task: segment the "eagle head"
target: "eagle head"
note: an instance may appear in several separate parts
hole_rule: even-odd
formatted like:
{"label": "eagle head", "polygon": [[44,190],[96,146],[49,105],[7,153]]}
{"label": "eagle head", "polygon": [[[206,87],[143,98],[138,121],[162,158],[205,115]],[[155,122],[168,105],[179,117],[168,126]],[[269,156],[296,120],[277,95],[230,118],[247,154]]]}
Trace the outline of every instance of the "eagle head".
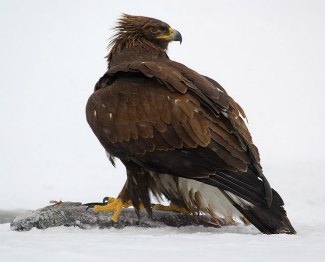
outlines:
{"label": "eagle head", "polygon": [[116,52],[118,52],[126,48],[138,45],[145,44],[156,49],[165,50],[167,49],[169,43],[173,41],[177,41],[182,42],[182,37],[180,33],[176,30],[171,27],[166,23],[157,19],[141,16],[135,16],[123,14],[119,20],[117,26],[115,26],[116,33],[113,37],[110,43],[112,47],[110,54],[111,55]]}

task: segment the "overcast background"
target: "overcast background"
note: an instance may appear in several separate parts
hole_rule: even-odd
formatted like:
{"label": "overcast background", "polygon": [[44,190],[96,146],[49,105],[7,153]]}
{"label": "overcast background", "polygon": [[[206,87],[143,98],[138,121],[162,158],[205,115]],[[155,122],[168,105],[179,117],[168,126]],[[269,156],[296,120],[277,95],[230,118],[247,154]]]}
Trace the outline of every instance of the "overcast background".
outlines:
{"label": "overcast background", "polygon": [[104,58],[109,37],[113,34],[112,28],[121,13],[150,16],[167,22],[182,33],[183,44],[171,43],[168,52],[170,58],[185,64],[189,67],[218,81],[246,111],[254,141],[259,148],[265,173],[271,184],[284,198],[289,215],[294,224],[306,221],[321,221],[324,213],[324,145],[324,76],[325,72],[324,39],[325,12],[324,1],[262,1],[111,1],[8,1],[0,0],[0,209],[31,208],[43,207],[50,200],[79,201],[99,201],[106,195],[117,196],[125,180],[125,169],[120,163],[115,170],[109,163],[101,146],[88,126],[85,116],[85,105],[96,81],[105,72],[106,63]]}

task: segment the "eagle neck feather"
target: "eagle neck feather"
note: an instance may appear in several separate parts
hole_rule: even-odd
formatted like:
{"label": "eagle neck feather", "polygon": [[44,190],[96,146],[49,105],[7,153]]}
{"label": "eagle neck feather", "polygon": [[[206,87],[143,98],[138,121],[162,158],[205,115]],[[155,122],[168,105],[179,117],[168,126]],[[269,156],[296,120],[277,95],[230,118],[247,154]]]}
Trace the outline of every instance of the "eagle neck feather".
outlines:
{"label": "eagle neck feather", "polygon": [[143,45],[138,45],[122,49],[121,51],[113,53],[109,58],[108,56],[108,68],[124,63],[138,61],[140,64],[141,62],[156,61],[158,60],[162,61],[169,58],[166,53],[165,51],[155,48],[152,47],[145,44],[141,44]]}
{"label": "eagle neck feather", "polygon": [[118,32],[112,40],[109,46],[112,46],[109,53],[107,57],[108,64],[111,64],[113,57],[118,54],[129,48],[138,47],[143,48],[147,50],[151,50],[152,52],[165,53],[165,50],[164,50],[160,47],[154,43],[148,40],[142,36],[138,34],[134,34],[125,32]]}

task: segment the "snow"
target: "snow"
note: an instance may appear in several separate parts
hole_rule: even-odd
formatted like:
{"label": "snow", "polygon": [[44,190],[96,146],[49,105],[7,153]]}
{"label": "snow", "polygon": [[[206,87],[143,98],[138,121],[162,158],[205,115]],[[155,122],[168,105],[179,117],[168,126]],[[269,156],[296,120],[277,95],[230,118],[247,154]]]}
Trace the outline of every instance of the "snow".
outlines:
{"label": "snow", "polygon": [[202,259],[210,260],[251,261],[324,261],[324,205],[325,201],[323,165],[325,153],[324,88],[325,57],[324,48],[325,1],[300,0],[250,0],[186,1],[186,11],[183,2],[156,0],[154,6],[147,1],[66,1],[62,0],[52,1],[33,0],[29,1],[1,0],[0,5],[0,120],[0,210],[33,209],[47,205],[49,200],[59,200],[88,202],[99,201],[105,196],[117,196],[125,180],[125,168],[119,163],[112,167],[99,143],[86,123],[85,105],[95,83],[105,71],[106,48],[112,27],[120,13],[145,15],[163,19],[183,35],[182,45],[172,43],[168,52],[170,57],[218,81],[244,109],[249,121],[248,126],[261,155],[264,172],[270,183],[282,195],[290,219],[298,234],[294,236],[265,236],[257,233],[252,227],[226,228],[215,230],[200,228],[166,229],[83,230],[75,228],[59,228],[42,231],[36,230],[22,233],[9,231],[9,224],[0,224],[0,261],[39,261],[50,260],[85,261],[144,260],[146,256],[154,261],[176,261]]}
{"label": "snow", "polygon": [[295,236],[283,235],[268,236],[259,234],[253,227],[230,227],[219,229],[207,229],[203,227],[167,228],[149,229],[129,228],[121,230],[116,229],[104,230],[95,229],[91,230],[82,230],[78,228],[52,228],[45,231],[34,229],[25,233],[9,231],[9,224],[1,224],[0,229],[0,255],[1,261],[107,261],[215,261],[219,259],[231,261],[324,261],[325,257],[324,244],[325,231],[323,226],[317,225],[312,227],[300,225],[297,227],[299,234]]}

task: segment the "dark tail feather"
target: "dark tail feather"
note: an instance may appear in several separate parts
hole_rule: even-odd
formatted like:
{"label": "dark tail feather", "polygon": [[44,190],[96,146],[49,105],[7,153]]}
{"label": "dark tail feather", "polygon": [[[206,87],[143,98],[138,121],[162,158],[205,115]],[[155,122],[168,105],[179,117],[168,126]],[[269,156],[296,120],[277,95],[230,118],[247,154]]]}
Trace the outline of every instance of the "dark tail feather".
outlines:
{"label": "dark tail feather", "polygon": [[243,215],[246,218],[258,229],[265,234],[278,234],[282,233],[289,234],[295,234],[296,232],[290,222],[288,218],[285,210],[283,207],[284,203],[279,194],[273,189],[272,191],[273,195],[273,200],[270,208],[266,205],[256,206],[258,205],[251,206],[247,206],[243,207],[243,205],[235,202],[233,199],[229,198],[232,203]]}

